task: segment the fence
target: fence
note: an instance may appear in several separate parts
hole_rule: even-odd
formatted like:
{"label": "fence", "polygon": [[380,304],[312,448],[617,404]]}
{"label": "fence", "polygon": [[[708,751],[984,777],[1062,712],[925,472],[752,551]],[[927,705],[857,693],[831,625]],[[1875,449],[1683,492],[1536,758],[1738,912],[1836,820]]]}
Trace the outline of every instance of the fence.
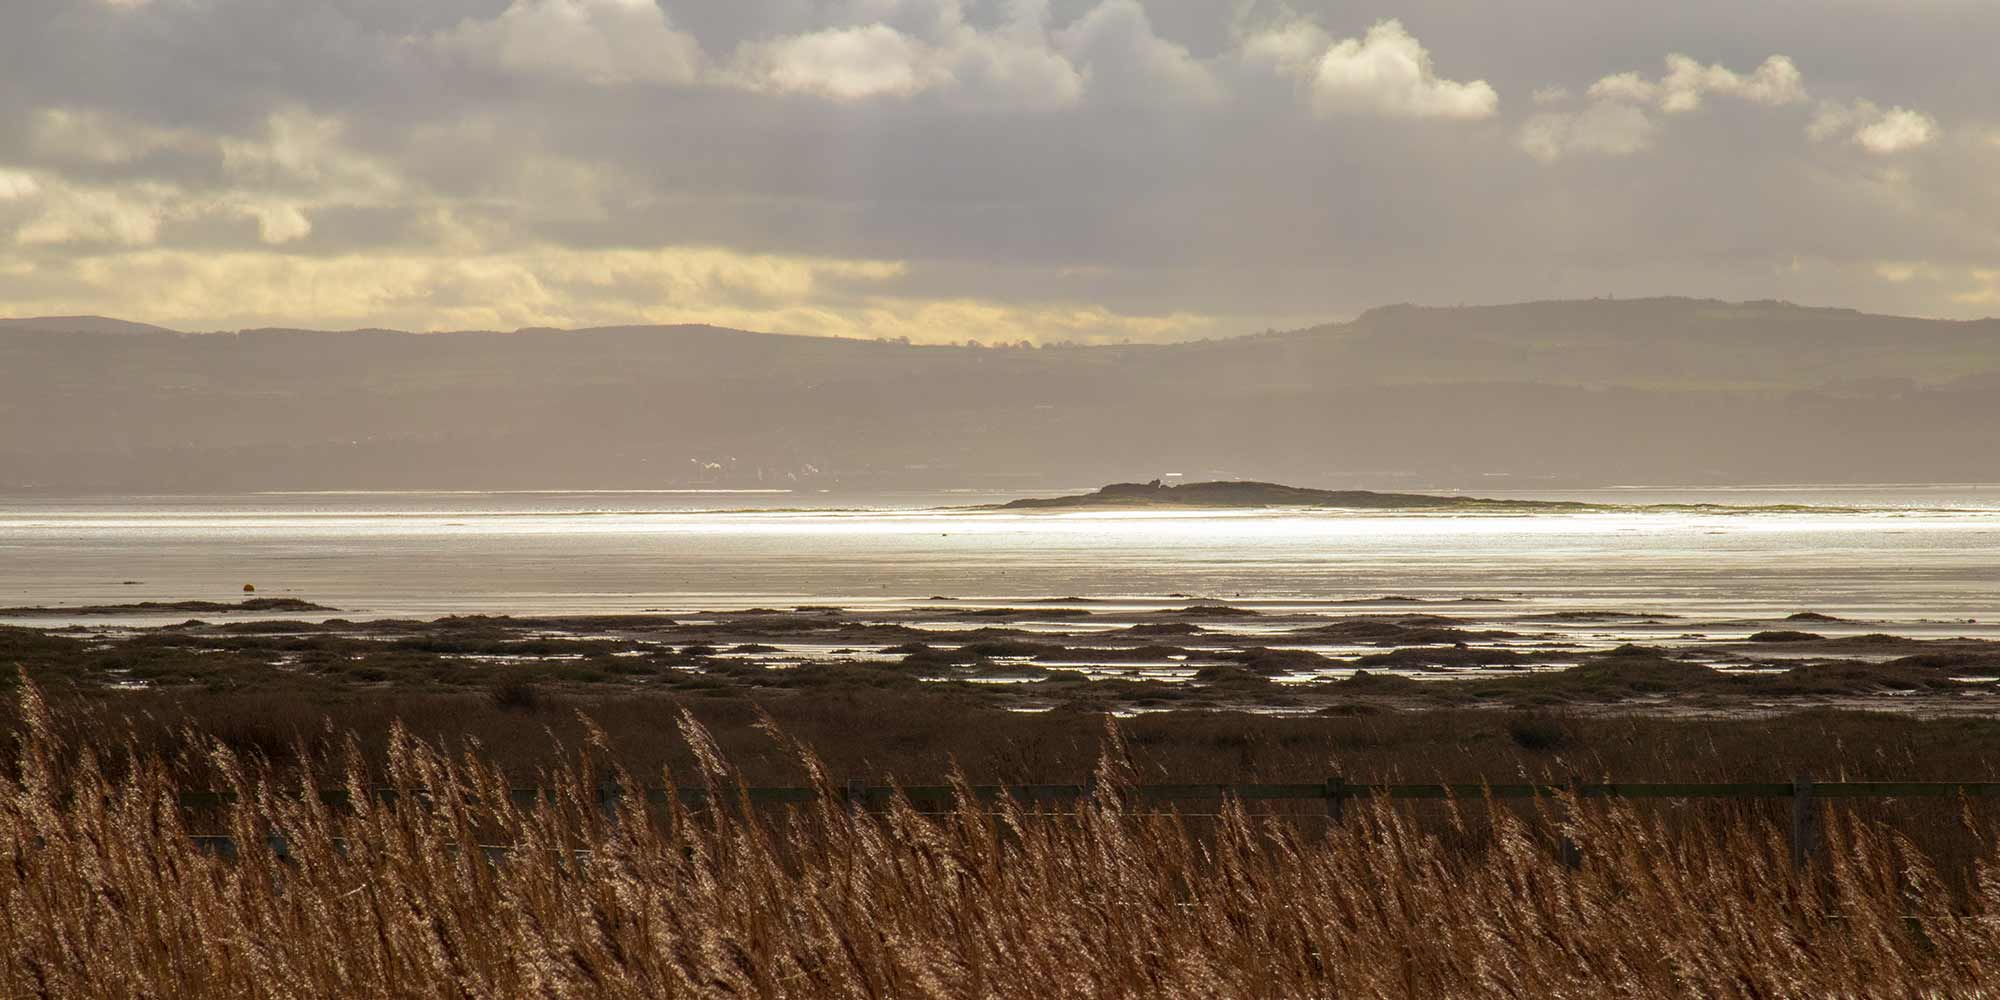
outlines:
{"label": "fence", "polygon": [[[1337,776],[1315,783],[1227,783],[1137,784],[1120,788],[1133,801],[1170,802],[1235,799],[1242,801],[1321,801],[1329,818],[1339,820],[1348,800],[1555,799],[1570,795],[1578,799],[1790,799],[1793,865],[1804,867],[1814,850],[1817,804],[1822,800],[1871,799],[2000,799],[2000,782],[1815,781],[1806,773],[1789,782],[1715,783],[1354,783]],[[834,793],[843,803],[858,809],[886,803],[899,794],[915,804],[950,807],[960,791],[951,785],[872,785],[852,779]],[[1068,802],[1094,795],[1097,789],[1091,784],[972,785],[968,790],[978,800],[1012,799],[1026,804]],[[733,800],[740,796],[752,804],[804,804],[819,800],[818,789],[803,786],[731,788],[724,797]],[[218,808],[234,801],[234,793],[199,791],[180,794],[183,809]],[[623,789],[606,784],[596,790],[597,805],[613,820],[627,797]],[[237,845],[227,836],[196,836],[198,845],[233,857]],[[702,788],[678,788],[671,792],[683,805],[704,805],[708,793]],[[670,790],[653,787],[634,791],[631,798],[651,804],[667,804]],[[545,789],[521,788],[510,793],[517,804],[530,805],[551,795]],[[376,801],[392,805],[406,795],[423,795],[385,787],[370,790]],[[337,808],[350,802],[346,790],[323,790],[321,799]],[[1565,839],[1560,847],[1564,862],[1574,865],[1580,858],[1579,847]],[[281,838],[271,837],[268,845],[282,856],[287,851]],[[483,847],[490,855],[505,855],[505,846]]]}

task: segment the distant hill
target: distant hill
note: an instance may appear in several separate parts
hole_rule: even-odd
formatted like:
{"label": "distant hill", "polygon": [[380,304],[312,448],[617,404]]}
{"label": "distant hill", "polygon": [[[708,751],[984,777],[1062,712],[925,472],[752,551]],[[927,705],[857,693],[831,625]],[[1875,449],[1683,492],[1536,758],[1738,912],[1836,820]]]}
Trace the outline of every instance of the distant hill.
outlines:
{"label": "distant hill", "polygon": [[43,327],[0,326],[0,490],[215,490],[356,488],[981,487],[1028,495],[1076,484],[1165,475],[1423,493],[1642,483],[2000,481],[2000,321],[1944,322],[1756,302],[1648,298],[1461,308],[1383,307],[1342,325],[1178,345],[987,349],[763,334],[699,326],[427,334],[266,330],[189,337],[117,325],[51,338]]}
{"label": "distant hill", "polygon": [[54,317],[0,318],[0,331],[33,331],[59,333],[129,334],[136,333],[170,333],[175,331],[162,327],[97,316],[56,316]]}

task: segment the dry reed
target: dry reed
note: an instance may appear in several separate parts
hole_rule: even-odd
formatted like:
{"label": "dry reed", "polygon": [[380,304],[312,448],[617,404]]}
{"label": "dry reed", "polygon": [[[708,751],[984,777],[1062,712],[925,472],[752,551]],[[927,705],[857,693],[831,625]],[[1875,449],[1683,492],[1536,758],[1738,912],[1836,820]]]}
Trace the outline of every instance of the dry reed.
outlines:
{"label": "dry reed", "polygon": [[[37,691],[23,683],[19,758],[0,795],[0,994],[9,997],[1158,997],[1982,996],[2000,979],[2000,858],[1984,859],[1969,891],[1949,891],[1928,858],[1889,827],[1832,812],[1813,871],[1793,872],[1784,833],[1754,818],[1673,825],[1629,806],[1553,802],[1525,814],[1487,802],[1420,824],[1405,806],[1356,802],[1337,825],[1255,816],[1232,804],[1211,822],[1126,808],[1129,774],[1114,731],[1091,799],[1056,813],[962,797],[955,812],[925,816],[901,798],[879,812],[852,811],[809,751],[787,744],[822,794],[816,802],[773,814],[736,795],[729,767],[691,716],[680,722],[715,808],[630,809],[611,822],[594,793],[612,760],[596,739],[533,780],[555,794],[529,805],[511,800],[509,777],[471,754],[455,757],[398,730],[387,748],[389,784],[428,793],[390,807],[370,800],[358,749],[350,749],[351,811],[328,808],[302,768],[284,776],[208,743],[212,767],[239,797],[218,819],[241,847],[231,859],[195,847],[169,761],[131,751],[112,769],[92,746],[64,746]],[[1589,848],[1577,869],[1563,867],[1550,847],[1552,822]],[[289,847],[284,859],[261,846],[274,834]]]}

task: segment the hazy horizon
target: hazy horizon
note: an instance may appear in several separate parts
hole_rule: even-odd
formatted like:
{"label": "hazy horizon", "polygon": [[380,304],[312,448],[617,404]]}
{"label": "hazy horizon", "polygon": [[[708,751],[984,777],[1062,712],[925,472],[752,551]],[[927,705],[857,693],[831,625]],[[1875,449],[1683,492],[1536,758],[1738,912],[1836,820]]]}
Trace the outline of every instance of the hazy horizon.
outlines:
{"label": "hazy horizon", "polygon": [[[349,327],[302,325],[211,329],[187,326],[168,326],[106,315],[78,314],[53,316],[0,316],[0,330],[36,331],[58,333],[160,332],[182,334],[233,334],[271,332],[335,333],[491,334],[550,332],[585,332],[645,328],[668,329],[679,326],[705,327],[729,332],[778,337],[818,336],[848,340],[889,340],[893,338],[853,333],[815,334],[782,329],[739,328],[707,323],[680,324],[639,321],[606,323],[575,327],[525,326],[506,329],[424,327]],[[1776,306],[1814,311],[1855,313],[1870,318],[1977,323],[2000,321],[2000,315],[1941,317],[1914,314],[1876,313],[1850,307],[1769,299],[1732,301],[1671,294],[1623,296],[1595,296],[1567,299],[1536,299],[1450,304],[1411,301],[1387,302],[1365,307],[1351,315],[1326,317],[1299,327],[1217,332],[1197,339],[1207,341],[1236,339],[1281,333],[1294,333],[1357,322],[1370,314],[1399,309],[1434,310],[1489,310],[1596,302],[1692,302],[1728,307]],[[971,339],[967,341],[910,341],[915,346],[966,346],[968,342],[983,347],[1003,348],[1020,346],[1020,341]],[[1129,339],[1100,343],[1068,341],[1028,341],[1034,346],[1092,347],[1097,346],[1133,346],[1138,343]]]}

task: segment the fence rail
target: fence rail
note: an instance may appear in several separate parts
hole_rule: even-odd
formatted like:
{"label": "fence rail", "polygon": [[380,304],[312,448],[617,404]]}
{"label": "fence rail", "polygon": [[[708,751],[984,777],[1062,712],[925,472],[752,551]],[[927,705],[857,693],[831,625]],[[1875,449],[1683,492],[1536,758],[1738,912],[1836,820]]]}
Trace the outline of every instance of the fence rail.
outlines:
{"label": "fence rail", "polygon": [[[2000,782],[1814,781],[1808,773],[1786,782],[1689,783],[1358,783],[1335,777],[1312,783],[1154,783],[1123,786],[1119,791],[1135,800],[1157,802],[1237,799],[1243,801],[1322,801],[1329,819],[1339,820],[1348,800],[1562,799],[1788,799],[1792,802],[1791,851],[1794,866],[1807,866],[1815,846],[1819,799],[2000,799]],[[950,805],[959,795],[958,785],[873,785],[853,780],[833,790],[833,797],[854,809],[888,803],[898,793],[913,803]],[[981,801],[1009,798],[1024,803],[1072,802],[1096,794],[1093,783],[973,785],[966,789]],[[820,790],[809,786],[755,786],[728,789],[722,797],[757,804],[802,804],[820,800]],[[629,798],[660,805],[673,798],[693,807],[708,802],[706,789],[650,787],[632,790]],[[181,807],[192,810],[221,808],[237,800],[233,792],[193,791],[180,793]],[[629,795],[616,785],[600,785],[595,791],[596,805],[613,821]],[[425,798],[423,790],[380,787],[368,790],[377,803],[393,804],[406,797]],[[201,835],[193,839],[202,848],[233,857],[238,846],[230,836]],[[509,792],[517,806],[555,799],[553,790],[520,787]],[[1581,862],[1581,848],[1564,834],[1557,848],[1561,862],[1573,868]],[[344,789],[323,789],[321,799],[335,808],[350,805],[352,796]],[[490,859],[504,858],[510,849],[504,845],[482,845],[479,849]],[[289,853],[282,837],[266,837],[267,846],[281,857]]]}

